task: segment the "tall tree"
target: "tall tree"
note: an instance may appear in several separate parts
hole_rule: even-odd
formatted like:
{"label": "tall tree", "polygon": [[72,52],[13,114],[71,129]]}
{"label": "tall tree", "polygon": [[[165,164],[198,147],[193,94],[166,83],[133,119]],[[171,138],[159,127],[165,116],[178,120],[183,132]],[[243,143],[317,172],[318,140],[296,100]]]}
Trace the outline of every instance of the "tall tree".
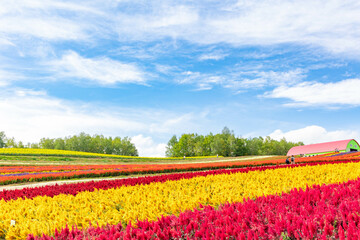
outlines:
{"label": "tall tree", "polygon": [[235,146],[234,155],[237,156],[242,156],[247,155],[246,140],[242,138],[236,138],[235,142]]}
{"label": "tall tree", "polygon": [[6,146],[12,148],[16,148],[17,146],[17,142],[16,144],[15,138],[7,138],[6,142]]}
{"label": "tall tree", "polygon": [[66,149],[65,146],[66,148],[65,144],[65,140],[61,138],[58,138],[54,140],[54,149],[60,150],[64,150]]}
{"label": "tall tree", "polygon": [[183,134],[180,138],[178,143],[179,147],[180,156],[184,156],[188,157],[195,156],[195,150],[194,152],[195,142],[195,134]]}
{"label": "tall tree", "polygon": [[54,149],[55,145],[55,143],[54,145],[55,141],[54,139],[46,138],[42,138],[41,137],[40,142],[39,144],[40,148],[45,149]]}
{"label": "tall tree", "polygon": [[178,140],[176,135],[173,135],[170,140],[169,140],[166,148],[166,152],[165,153],[167,157],[180,157],[180,152],[178,146]]}
{"label": "tall tree", "polygon": [[0,133],[0,148],[2,148],[6,147],[6,136],[4,132],[2,130]]}

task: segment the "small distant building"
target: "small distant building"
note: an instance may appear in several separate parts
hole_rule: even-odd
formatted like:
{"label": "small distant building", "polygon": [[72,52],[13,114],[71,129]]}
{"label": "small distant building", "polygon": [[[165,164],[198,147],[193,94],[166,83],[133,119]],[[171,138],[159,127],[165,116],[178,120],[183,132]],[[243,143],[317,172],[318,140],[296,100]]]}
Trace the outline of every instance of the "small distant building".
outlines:
{"label": "small distant building", "polygon": [[345,140],[329,142],[314,144],[300,146],[296,146],[292,148],[288,151],[287,156],[296,155],[306,156],[310,156],[324,154],[334,152],[340,152],[338,153],[345,152],[360,151],[360,147],[358,142],[357,141],[353,139],[348,139],[350,140]]}

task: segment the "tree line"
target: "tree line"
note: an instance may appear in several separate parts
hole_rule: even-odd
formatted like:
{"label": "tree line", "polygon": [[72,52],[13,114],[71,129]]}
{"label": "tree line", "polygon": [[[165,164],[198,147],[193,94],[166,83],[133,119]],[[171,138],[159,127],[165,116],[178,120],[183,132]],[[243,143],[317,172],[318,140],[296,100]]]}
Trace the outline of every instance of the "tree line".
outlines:
{"label": "tree line", "polygon": [[[234,132],[225,126],[221,133],[217,134],[200,135],[195,133],[183,134],[179,138],[175,135],[169,140],[166,149],[166,156],[171,157],[175,157],[210,156],[218,156],[230,157],[252,155],[286,155],[289,149],[295,146],[304,144],[301,142],[287,142],[284,138],[279,141],[266,137],[244,138],[235,136]],[[127,137],[122,138],[118,137],[105,137],[102,135],[95,135],[91,136],[83,132],[77,135],[61,138],[43,138],[37,143],[32,143],[24,144],[20,141],[16,142],[14,138],[7,138],[4,132],[0,132],[0,148],[8,147],[21,148],[34,148],[49,149],[68,150],[99,153],[112,154],[130,156],[138,156],[138,151],[134,144],[131,142],[131,138]]]}
{"label": "tree line", "polygon": [[20,141],[16,142],[14,138],[7,138],[4,132],[0,132],[0,148],[8,147],[19,148],[26,148],[24,147],[33,148],[48,149],[67,150],[87,152],[98,153],[112,154],[128,156],[138,156],[138,151],[135,146],[131,141],[131,138],[127,137],[122,138],[118,137],[113,138],[111,137],[105,137],[102,135],[95,135],[91,136],[83,132],[77,135],[67,137],[63,138],[42,138],[39,143],[32,143],[24,144]]}
{"label": "tree line", "polygon": [[171,157],[180,157],[187,156],[185,157],[200,156],[215,156],[217,155],[226,157],[230,157],[250,155],[286,155],[289,149],[295,146],[304,145],[302,142],[289,142],[284,138],[279,141],[266,137],[265,138],[261,137],[249,138],[235,137],[234,132],[229,130],[230,129],[225,126],[221,133],[214,135],[211,133],[205,136],[194,133],[186,134],[182,134],[180,138],[175,135],[169,140],[166,149],[166,156]]}

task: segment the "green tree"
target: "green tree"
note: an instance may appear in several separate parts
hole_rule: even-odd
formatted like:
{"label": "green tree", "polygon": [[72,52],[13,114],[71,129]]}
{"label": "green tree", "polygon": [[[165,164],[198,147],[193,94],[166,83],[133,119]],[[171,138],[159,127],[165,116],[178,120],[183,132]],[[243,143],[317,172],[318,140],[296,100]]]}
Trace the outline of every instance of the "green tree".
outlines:
{"label": "green tree", "polygon": [[180,152],[178,143],[178,139],[177,139],[176,135],[173,135],[170,140],[169,140],[166,148],[166,152],[165,153],[167,157],[180,157]]}
{"label": "green tree", "polygon": [[25,148],[25,147],[22,141],[19,141],[17,144],[17,148]]}
{"label": "green tree", "polygon": [[138,152],[135,146],[131,141],[131,138],[125,137],[122,140],[120,137],[116,137],[113,141],[113,148],[114,152],[113,153],[115,154],[127,156],[138,156]]}
{"label": "green tree", "polygon": [[39,149],[40,147],[38,143],[31,143],[30,146],[30,148],[35,149]]}
{"label": "green tree", "polygon": [[41,137],[40,142],[39,144],[40,148],[45,149],[54,149],[55,145],[55,143],[54,145],[55,141],[54,139],[46,138],[42,138]]}
{"label": "green tree", "polygon": [[78,151],[89,152],[90,152],[91,141],[91,137],[90,135],[83,132],[82,132],[77,136],[78,142]]}
{"label": "green tree", "polygon": [[236,138],[235,141],[235,145],[234,156],[242,156],[247,155],[246,140],[242,138]]}
{"label": "green tree", "polygon": [[17,148],[17,144],[15,140],[15,138],[7,138],[6,142],[6,146],[12,148]]}
{"label": "green tree", "polygon": [[194,133],[190,134],[183,134],[178,141],[176,134],[171,138],[168,143],[166,152],[166,156],[172,157],[193,156],[198,156],[221,155],[226,157],[231,156],[258,155],[286,155],[290,148],[294,146],[303,145],[302,142],[295,143],[291,142],[287,142],[285,138],[284,138],[279,141],[272,139],[268,136],[264,138],[263,137],[247,138],[236,137],[233,131],[226,127],[224,127],[221,133],[214,135],[211,133],[205,136]]}
{"label": "green tree", "polygon": [[178,143],[179,147],[180,156],[184,156],[188,157],[195,156],[195,150],[194,152],[195,144],[195,134],[183,134],[180,138]]}
{"label": "green tree", "polygon": [[0,148],[5,148],[6,146],[6,136],[4,132],[2,130],[0,133]]}
{"label": "green tree", "polygon": [[199,135],[195,134],[194,143],[194,156],[203,156],[204,148],[204,141],[205,137],[203,135]]}
{"label": "green tree", "polygon": [[66,148],[65,140],[61,138],[58,138],[54,140],[54,149],[61,150],[65,150]]}
{"label": "green tree", "polygon": [[218,155],[225,156],[225,150],[226,146],[225,145],[226,143],[224,139],[221,134],[216,134],[213,139],[212,144],[211,142],[212,155]]}
{"label": "green tree", "polygon": [[209,134],[204,137],[203,144],[203,150],[201,154],[201,156],[210,156],[212,153],[212,146],[211,148],[212,143],[214,140],[214,136],[210,131],[210,134]]}
{"label": "green tree", "polygon": [[248,155],[262,155],[261,149],[263,144],[263,138],[261,137],[256,137],[254,138],[248,138],[246,141],[246,146],[248,151]]}
{"label": "green tree", "polygon": [[80,151],[80,142],[78,136],[75,135],[66,139],[66,150],[79,151]]}
{"label": "green tree", "polygon": [[219,155],[227,157],[231,156],[235,156],[236,144],[236,139],[233,131],[229,131],[231,130],[225,126],[221,134],[217,134],[213,137],[211,145],[212,154],[215,155]]}
{"label": "green tree", "polygon": [[122,143],[123,145],[121,138],[119,137],[115,137],[112,142],[112,154],[120,155],[124,155],[123,154]]}

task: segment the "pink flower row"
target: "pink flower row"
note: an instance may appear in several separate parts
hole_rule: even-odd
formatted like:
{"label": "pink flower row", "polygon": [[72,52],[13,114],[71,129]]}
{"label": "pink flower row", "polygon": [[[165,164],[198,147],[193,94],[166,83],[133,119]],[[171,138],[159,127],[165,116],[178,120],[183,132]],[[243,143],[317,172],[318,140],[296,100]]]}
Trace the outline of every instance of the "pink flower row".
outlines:
{"label": "pink flower row", "polygon": [[360,239],[360,179],[346,183],[318,186],[301,190],[294,189],[288,194],[266,196],[252,200],[248,200],[242,203],[227,204],[220,206],[217,210],[209,206],[202,206],[198,209],[181,213],[178,217],[174,216],[162,217],[155,222],[141,221],[136,223],[136,227],[130,224],[123,228],[120,224],[101,228],[92,226],[88,229],[80,230],[75,227],[71,229],[66,228],[56,232],[55,237],[48,236],[36,237],[29,235],[28,240],[96,239],[282,239]]}

